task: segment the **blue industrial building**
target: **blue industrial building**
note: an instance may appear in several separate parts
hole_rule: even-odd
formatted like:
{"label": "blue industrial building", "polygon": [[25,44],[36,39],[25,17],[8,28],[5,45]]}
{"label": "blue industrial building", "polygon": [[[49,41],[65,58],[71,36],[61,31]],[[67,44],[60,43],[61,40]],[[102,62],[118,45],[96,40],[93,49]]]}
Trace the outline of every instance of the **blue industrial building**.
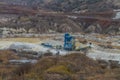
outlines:
{"label": "blue industrial building", "polygon": [[70,33],[65,33],[64,38],[64,50],[69,50],[70,51],[74,49],[74,37],[69,34]]}

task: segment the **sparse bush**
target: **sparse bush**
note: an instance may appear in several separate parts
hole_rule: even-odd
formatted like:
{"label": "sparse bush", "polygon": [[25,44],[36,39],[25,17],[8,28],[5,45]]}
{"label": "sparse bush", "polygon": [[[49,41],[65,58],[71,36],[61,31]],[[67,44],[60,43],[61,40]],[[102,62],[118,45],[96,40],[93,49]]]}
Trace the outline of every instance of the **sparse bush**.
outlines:
{"label": "sparse bush", "polygon": [[[12,70],[10,68],[10,71],[5,71],[8,69],[5,69],[2,73],[4,72],[5,74],[1,76],[9,77],[10,76],[10,80],[97,80],[98,78],[102,80],[117,80],[117,79],[119,80],[119,75],[116,75],[120,73],[119,67],[111,70],[106,69],[102,69],[99,63],[98,62],[93,60],[82,54],[78,54],[74,53],[75,54],[71,54],[63,56],[59,56],[59,59],[56,58],[58,57],[53,56],[41,57],[43,58],[39,60],[38,63],[33,65],[29,64],[24,64],[16,68]],[[10,75],[8,75],[9,73]]]}
{"label": "sparse bush", "polygon": [[46,70],[47,73],[51,73],[64,74],[70,75],[71,74],[67,67],[66,67],[62,65],[56,65],[58,66],[54,66]]}
{"label": "sparse bush", "polygon": [[25,74],[28,74],[32,68],[32,65],[30,64],[24,64],[22,65],[15,70],[14,73],[16,75],[21,76]]}

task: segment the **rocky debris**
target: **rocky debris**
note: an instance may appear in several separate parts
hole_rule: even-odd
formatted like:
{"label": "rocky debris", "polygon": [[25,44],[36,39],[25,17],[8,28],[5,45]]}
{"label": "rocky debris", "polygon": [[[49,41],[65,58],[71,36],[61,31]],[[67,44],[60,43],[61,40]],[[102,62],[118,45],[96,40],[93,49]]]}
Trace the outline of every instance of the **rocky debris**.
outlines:
{"label": "rocky debris", "polygon": [[86,32],[90,33],[88,32],[94,32],[96,27],[96,26],[90,25],[86,30]]}
{"label": "rocky debris", "polygon": [[68,24],[63,24],[61,26],[60,24],[60,28],[59,26],[57,30],[59,32],[71,32],[72,30]]}
{"label": "rocky debris", "polygon": [[34,64],[37,63],[37,60],[9,60],[9,63],[12,64],[21,64],[30,63]]}
{"label": "rocky debris", "polygon": [[119,60],[120,55],[118,51],[118,53],[112,52],[114,53],[106,51],[102,50],[103,51],[99,50],[95,50],[94,48],[94,50],[89,52],[87,55],[87,56],[92,58],[96,60],[100,60],[111,61],[109,60],[118,62],[119,65],[120,62],[120,58]]}

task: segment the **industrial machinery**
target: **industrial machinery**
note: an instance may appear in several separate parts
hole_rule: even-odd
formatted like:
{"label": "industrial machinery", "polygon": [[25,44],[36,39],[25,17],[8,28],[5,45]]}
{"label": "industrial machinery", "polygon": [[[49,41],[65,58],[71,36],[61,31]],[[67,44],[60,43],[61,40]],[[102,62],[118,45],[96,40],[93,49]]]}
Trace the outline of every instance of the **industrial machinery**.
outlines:
{"label": "industrial machinery", "polygon": [[48,43],[42,43],[41,45],[45,47],[52,48],[54,47]]}
{"label": "industrial machinery", "polygon": [[74,37],[69,34],[70,33],[65,33],[64,38],[64,50],[67,50],[72,51],[74,49],[75,45]]}
{"label": "industrial machinery", "polygon": [[[62,44],[57,44],[55,47],[54,43],[55,44],[58,42],[52,43],[48,43],[50,42],[40,44],[45,47],[57,49],[56,50],[58,49],[61,50],[63,49],[67,51],[86,51],[91,47],[86,44],[83,44],[78,41],[78,43],[75,39],[75,38],[68,33],[65,33],[64,36],[64,43]],[[78,44],[78,45],[77,46],[77,44]]]}

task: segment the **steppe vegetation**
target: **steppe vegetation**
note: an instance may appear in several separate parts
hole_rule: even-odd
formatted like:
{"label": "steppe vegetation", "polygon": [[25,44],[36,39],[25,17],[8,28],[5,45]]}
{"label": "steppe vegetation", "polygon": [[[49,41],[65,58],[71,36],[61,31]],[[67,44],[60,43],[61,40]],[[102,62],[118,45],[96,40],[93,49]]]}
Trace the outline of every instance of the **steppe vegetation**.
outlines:
{"label": "steppe vegetation", "polygon": [[47,56],[40,59],[39,60],[37,64],[31,64],[15,65],[11,65],[6,61],[12,58],[13,59],[19,59],[13,52],[9,51],[1,51],[0,54],[2,54],[2,57],[0,57],[1,61],[3,61],[0,66],[1,70],[0,71],[1,80],[102,80],[119,80],[120,78],[120,74],[119,76],[120,70],[119,68],[111,68],[111,69],[106,67],[99,63],[99,61],[95,61],[87,57],[83,54],[73,53],[75,54],[70,54],[63,56]]}

